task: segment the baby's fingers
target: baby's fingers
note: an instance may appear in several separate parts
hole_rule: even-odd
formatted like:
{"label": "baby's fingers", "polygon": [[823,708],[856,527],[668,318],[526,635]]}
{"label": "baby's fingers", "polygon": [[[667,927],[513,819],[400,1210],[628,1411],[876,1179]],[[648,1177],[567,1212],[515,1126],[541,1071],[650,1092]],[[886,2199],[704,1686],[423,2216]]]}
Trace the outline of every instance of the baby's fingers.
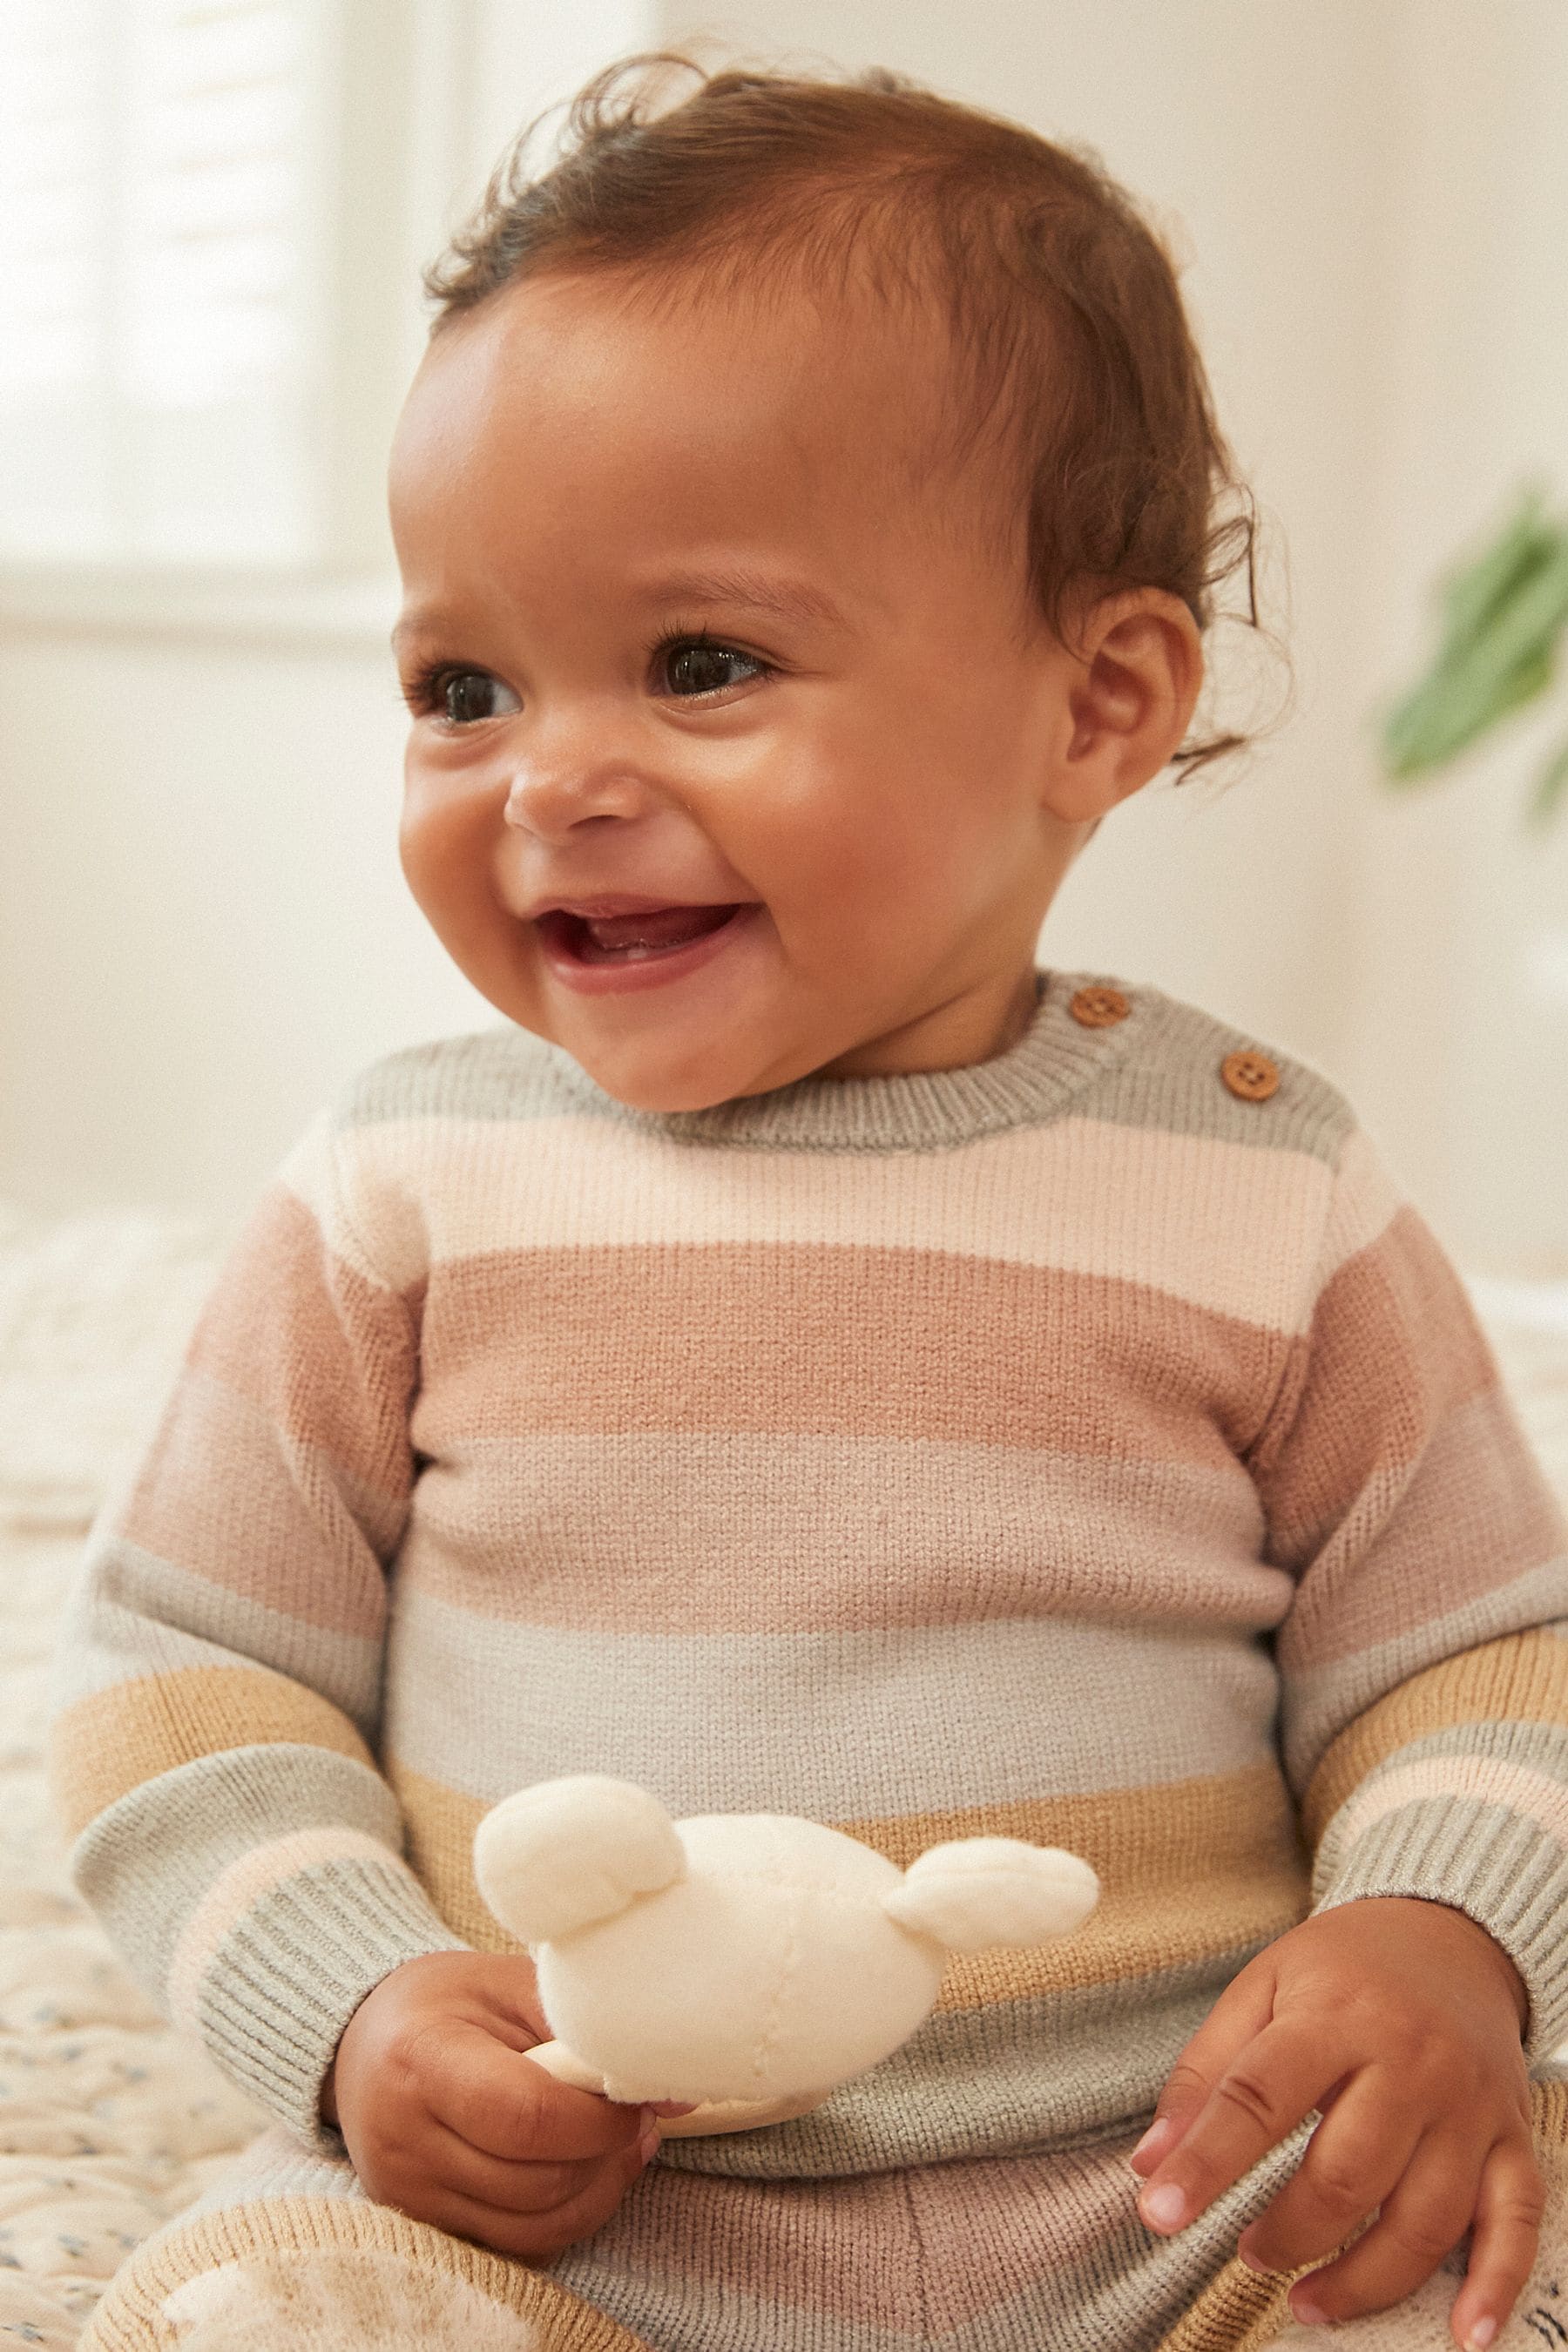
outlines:
{"label": "baby's fingers", "polygon": [[1272,2012],[1273,1976],[1255,1960],[1226,1987],[1205,2020],[1178,2054],[1160,2095],[1153,2120],[1128,2159],[1134,2172],[1147,2177],[1168,2158],[1208,2100],[1215,2084],[1238,2053],[1268,2023]]}
{"label": "baby's fingers", "polygon": [[1490,2345],[1504,2324],[1535,2263],[1545,2198],[1544,2186],[1529,2139],[1501,2142],[1491,2150],[1482,2174],[1466,2279],[1455,2302],[1450,2324],[1455,2341],[1468,2352]]}
{"label": "baby's fingers", "polygon": [[[1481,2165],[1474,2142],[1434,2129],[1425,2134],[1400,2181],[1382,2201],[1377,2220],[1344,2255],[1296,2283],[1289,2298],[1297,2317],[1304,2322],[1339,2321],[1385,2309],[1412,2293],[1434,2273],[1464,2235],[1476,2210]],[[1526,2273],[1521,2270],[1510,2291],[1510,2304]]]}
{"label": "baby's fingers", "polygon": [[519,2211],[503,2203],[498,2205],[463,2187],[442,2183],[421,2217],[455,2234],[469,2238],[529,2263],[545,2263],[605,2225],[643,2168],[644,2160],[635,2147],[631,2154],[590,2166],[588,2179],[553,2207]]}
{"label": "baby's fingers", "polygon": [[1173,2150],[1149,2177],[1137,2202],[1145,2224],[1165,2235],[1183,2229],[1301,2122],[1335,2079],[1336,2063],[1326,2053],[1324,2035],[1276,2021],[1256,2034],[1226,2066]]}
{"label": "baby's fingers", "polygon": [[607,2165],[628,2167],[634,2178],[659,2144],[657,2127],[652,2126],[635,2147],[608,2158],[505,2159],[471,2146],[438,2122],[433,2126],[435,2139],[428,2154],[428,2168],[447,2190],[521,2217],[542,2215],[593,2189]]}
{"label": "baby's fingers", "polygon": [[440,2070],[422,2085],[431,2113],[473,2147],[502,2159],[602,2158],[635,2147],[642,2127],[639,2109],[560,2084],[542,2067],[475,2029],[459,2029],[442,2040]]}
{"label": "baby's fingers", "polygon": [[1299,2168],[1265,2210],[1242,2234],[1237,2252],[1248,2267],[1275,2272],[1295,2271],[1333,2256],[1367,2216],[1389,2196],[1406,2171],[1423,2136],[1423,2125],[1388,2095],[1388,2084],[1374,2070],[1367,2070],[1335,2101],[1309,2139]]}

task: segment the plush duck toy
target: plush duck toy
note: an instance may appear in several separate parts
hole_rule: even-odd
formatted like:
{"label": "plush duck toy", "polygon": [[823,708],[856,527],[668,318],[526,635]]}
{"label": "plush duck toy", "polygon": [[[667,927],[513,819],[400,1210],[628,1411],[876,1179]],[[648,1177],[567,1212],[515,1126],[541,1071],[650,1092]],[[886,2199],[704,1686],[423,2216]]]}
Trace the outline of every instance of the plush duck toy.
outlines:
{"label": "plush duck toy", "polygon": [[932,1845],[904,1871],[864,1843],[804,1818],[723,1813],[674,1820],[650,1792],[619,1778],[583,1773],[535,1784],[502,1801],[482,1819],[475,1837],[475,1873],[484,1901],[533,1958],[541,2005],[555,2038],[526,2053],[561,2080],[623,2103],[693,2102],[693,2113],[664,2120],[667,2137],[749,2128],[807,2112],[836,2086],[892,2053],[932,2012],[948,1952],[1033,1946],[1081,1926],[1100,1898],[1091,1867],[1074,1854],[1007,1838],[976,1837]]}

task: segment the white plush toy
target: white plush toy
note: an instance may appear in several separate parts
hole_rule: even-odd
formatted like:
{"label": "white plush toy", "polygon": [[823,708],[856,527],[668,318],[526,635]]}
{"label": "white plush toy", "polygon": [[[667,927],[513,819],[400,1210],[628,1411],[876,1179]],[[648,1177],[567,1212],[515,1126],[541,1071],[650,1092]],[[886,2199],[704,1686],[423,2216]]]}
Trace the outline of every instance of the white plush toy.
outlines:
{"label": "white plush toy", "polygon": [[837,2085],[889,2055],[924,2021],[935,2005],[947,1952],[1037,1944],[1081,1926],[1100,1898],[1095,1872],[1075,1854],[1006,1838],[977,1837],[933,1845],[903,1870],[863,1843],[804,1818],[724,1813],[676,1820],[642,1787],[610,1776],[583,1773],[532,1785],[496,1805],[479,1823],[474,1845],[477,1881],[488,1906],[533,1958],[541,2005],[555,2038],[526,2053],[561,2080],[623,2102],[695,2101],[695,2112],[664,2121],[667,2136],[747,2128],[806,2112]]}

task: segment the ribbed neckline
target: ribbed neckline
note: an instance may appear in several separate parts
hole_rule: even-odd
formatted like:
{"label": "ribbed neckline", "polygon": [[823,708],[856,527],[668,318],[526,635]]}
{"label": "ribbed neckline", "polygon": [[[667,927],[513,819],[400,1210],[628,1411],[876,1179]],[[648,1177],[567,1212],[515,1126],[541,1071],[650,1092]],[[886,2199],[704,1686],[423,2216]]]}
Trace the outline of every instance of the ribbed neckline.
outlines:
{"label": "ribbed neckline", "polygon": [[[1098,975],[1036,971],[1037,1005],[1028,1027],[1008,1050],[984,1062],[937,1071],[830,1077],[809,1076],[772,1090],[689,1111],[659,1112],[626,1106],[605,1091],[562,1049],[554,1047],[563,1084],[577,1101],[638,1131],[689,1144],[826,1150],[905,1150],[948,1146],[1053,1118],[1089,1082],[1122,1056],[1135,1037],[1147,1038],[1164,1003],[1158,992]],[[1068,1010],[1073,995],[1085,987],[1114,987],[1126,996],[1131,1009],[1124,1019],[1099,1029],[1082,1024]]]}

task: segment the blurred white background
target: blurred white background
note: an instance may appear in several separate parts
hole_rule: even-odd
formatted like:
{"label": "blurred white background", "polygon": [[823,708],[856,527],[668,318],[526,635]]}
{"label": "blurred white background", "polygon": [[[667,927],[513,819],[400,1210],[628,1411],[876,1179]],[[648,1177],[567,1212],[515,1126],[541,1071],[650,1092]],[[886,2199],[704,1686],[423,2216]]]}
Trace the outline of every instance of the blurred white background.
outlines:
{"label": "blurred white background", "polygon": [[0,1198],[47,1214],[137,1203],[234,1225],[315,1108],[352,1071],[390,1047],[498,1019],[447,963],[405,890],[395,854],[403,717],[385,638],[397,602],[379,498],[387,436],[424,333],[417,280],[515,128],[616,54],[703,37],[703,56],[886,64],[1098,151],[1173,238],[1225,425],[1265,511],[1264,614],[1288,637],[1298,673],[1294,711],[1228,788],[1158,781],[1106,824],[1047,921],[1040,960],[1153,982],[1311,1062],[1346,1087],[1396,1172],[1465,1267],[1481,1275],[1568,1277],[1568,819],[1542,836],[1524,829],[1525,782],[1565,707],[1525,717],[1446,779],[1396,797],[1378,783],[1373,718],[1429,650],[1431,581],[1537,474],[1568,495],[1568,7],[1550,0],[743,0],[717,15],[666,0],[0,0]]}

